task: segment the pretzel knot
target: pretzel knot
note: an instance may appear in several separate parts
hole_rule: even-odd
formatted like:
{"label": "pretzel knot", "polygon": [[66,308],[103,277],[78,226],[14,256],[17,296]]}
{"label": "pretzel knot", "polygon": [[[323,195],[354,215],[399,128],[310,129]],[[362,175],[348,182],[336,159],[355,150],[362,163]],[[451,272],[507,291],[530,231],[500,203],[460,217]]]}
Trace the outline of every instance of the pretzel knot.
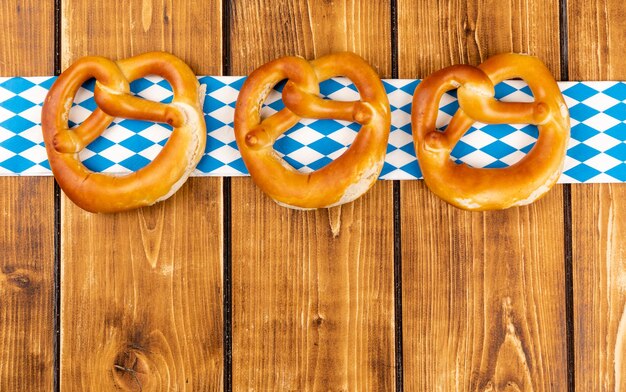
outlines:
{"label": "pretzel knot", "polygon": [[[45,144],[51,168],[58,183],[71,200],[83,209],[93,212],[116,212],[154,204],[171,196],[185,181],[194,169],[203,154],[206,141],[206,133],[198,81],[191,69],[179,58],[165,52],[153,52],[115,62],[102,57],[85,57],[77,61],[59,76],[47,95],[42,112],[42,126]],[[107,175],[90,171],[79,160],[78,153],[101,134],[115,118],[120,117],[167,123],[174,128],[170,138],[153,162],[133,173],[121,176]],[[174,97],[170,104],[159,103],[138,98],[130,93],[129,83],[150,74],[158,75],[166,79],[172,86]],[[78,127],[69,130],[68,123],[69,113],[75,96],[81,85],[92,77],[96,79],[94,95],[98,108]]]}
{"label": "pretzel knot", "polygon": [[[310,62],[298,57],[284,57],[265,64],[251,74],[242,87],[236,105],[234,125],[236,140],[246,166],[255,183],[276,202],[287,207],[305,209],[329,207],[346,203],[354,200],[363,194],[374,184],[383,166],[390,126],[390,109],[383,85],[375,71],[360,57],[351,53],[339,53],[322,57]],[[301,173],[290,166],[274,151],[273,145],[277,138],[299,121],[301,117],[353,121],[361,124],[361,128],[351,146],[338,158],[324,167],[311,173]],[[354,83],[362,100],[349,102],[328,100],[319,97],[319,83],[336,76],[346,76]],[[266,119],[261,119],[260,109],[268,94],[277,83],[288,78],[282,93],[285,108]]]}
{"label": "pretzel knot", "polygon": [[[462,65],[448,67],[434,73],[422,81],[415,90],[412,107],[413,136],[419,164],[428,188],[450,204],[468,210],[489,210],[529,204],[543,195],[551,188],[560,176],[569,139],[569,112],[559,89],[548,69],[536,57],[514,54],[503,54],[492,57],[477,67]],[[506,168],[472,168],[464,164],[456,164],[450,159],[450,154],[455,145],[475,121],[490,123],[525,123],[538,125],[539,136],[534,147],[522,160]],[[527,82],[535,99],[533,103],[503,102],[494,99],[494,85],[518,76]],[[435,124],[438,112],[438,104],[444,92],[458,88],[459,109],[444,132],[437,131]]]}

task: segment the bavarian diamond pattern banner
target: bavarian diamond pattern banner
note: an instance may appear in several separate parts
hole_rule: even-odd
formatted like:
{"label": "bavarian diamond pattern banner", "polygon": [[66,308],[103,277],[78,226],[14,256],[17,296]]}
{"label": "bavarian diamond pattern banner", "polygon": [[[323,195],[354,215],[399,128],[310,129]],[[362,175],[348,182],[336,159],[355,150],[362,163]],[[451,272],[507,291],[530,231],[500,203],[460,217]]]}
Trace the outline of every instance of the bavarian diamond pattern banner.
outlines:
{"label": "bavarian diamond pattern banner", "polygon": [[[571,138],[561,183],[626,182],[626,82],[559,82],[571,114]],[[0,79],[0,175],[51,175],[40,126],[41,108],[47,92],[55,77],[13,77]],[[248,175],[236,144],[233,129],[233,120],[236,98],[246,77],[202,76],[198,80],[207,87],[204,103],[204,111],[208,134],[206,151],[194,174],[198,176],[233,176]],[[150,162],[167,142],[172,129],[167,125],[128,119],[116,119],[106,131],[79,154],[81,159],[90,170],[108,173],[125,173],[138,170]],[[349,146],[359,129],[359,124],[332,120],[304,119],[276,141],[274,148],[289,164],[299,171],[308,172],[321,168],[342,154]],[[508,166],[518,161],[533,147],[538,135],[537,127],[526,124],[488,125],[476,122],[453,149],[452,160],[475,167],[495,168]],[[392,124],[386,159],[380,179],[419,179],[421,174],[413,146],[410,119],[412,95],[420,80],[383,80],[392,108]],[[170,103],[172,95],[170,84],[158,77],[147,77],[131,83],[131,90],[141,98]],[[80,88],[70,115],[70,127],[80,123],[97,107],[92,94],[96,82],[90,81]],[[324,98],[338,100],[359,100],[359,95],[355,87],[346,78],[335,78],[322,83],[319,87]],[[496,85],[496,98],[506,101],[533,101],[532,93],[523,81],[511,80]],[[439,110],[438,126],[443,130],[458,107],[455,91],[442,97]],[[268,116],[283,108],[281,97],[282,84],[269,94],[261,115]]]}

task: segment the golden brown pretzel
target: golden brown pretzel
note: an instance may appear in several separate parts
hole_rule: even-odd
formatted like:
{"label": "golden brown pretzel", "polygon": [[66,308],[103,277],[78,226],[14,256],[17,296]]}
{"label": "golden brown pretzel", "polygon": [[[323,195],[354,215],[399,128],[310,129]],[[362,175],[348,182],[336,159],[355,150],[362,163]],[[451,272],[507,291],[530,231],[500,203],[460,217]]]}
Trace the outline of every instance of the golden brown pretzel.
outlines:
{"label": "golden brown pretzel", "polygon": [[[154,204],[171,196],[186,180],[196,166],[204,151],[206,140],[206,133],[198,81],[191,69],[179,58],[165,52],[152,52],[115,62],[102,57],[84,57],[77,61],[59,76],[47,95],[42,112],[42,128],[50,166],[59,185],[72,201],[85,210],[93,212],[116,212]],[[153,162],[131,174],[119,176],[91,172],[78,160],[78,153],[104,131],[115,117],[121,117],[168,123],[174,128],[170,138]],[[160,75],[172,85],[174,96],[172,103],[166,104],[146,100],[130,95],[129,83],[148,74]],[[94,77],[97,82],[94,92],[95,100],[99,107],[79,126],[68,130],[69,111],[77,91],[82,84]]]}
{"label": "golden brown pretzel", "polygon": [[[541,61],[534,57],[516,54],[502,54],[490,58],[479,66],[457,65],[445,68],[434,73],[422,81],[415,90],[412,107],[413,136],[419,164],[426,182],[431,191],[452,205],[469,210],[489,210],[529,204],[547,192],[560,176],[569,139],[569,113],[561,93],[553,77]],[[523,159],[508,168],[472,168],[464,164],[455,164],[450,158],[450,154],[455,145],[475,121],[490,123],[526,123],[538,125],[539,136],[535,145]],[[504,80],[520,77],[527,82],[535,98],[533,103],[503,102],[494,99],[494,86]],[[444,132],[437,131],[435,126],[440,98],[446,91],[458,88],[459,109]]]}
{"label": "golden brown pretzel", "polygon": [[[256,184],[276,202],[287,207],[304,209],[330,207],[353,201],[367,191],[375,182],[383,166],[390,126],[390,108],[383,85],[375,71],[360,57],[351,53],[339,53],[322,57],[310,62],[298,57],[284,57],[265,64],[251,74],[242,87],[236,105],[234,125],[237,144],[247,168]],[[359,122],[362,126],[351,146],[339,158],[313,173],[300,173],[280,158],[273,149],[273,144],[278,137],[298,122],[301,117],[316,118],[329,118]],[[361,101],[347,102],[326,100],[319,97],[319,83],[335,76],[345,76],[352,80],[361,95]],[[289,79],[282,91],[285,108],[262,121],[260,113],[261,106],[271,89],[283,79]]]}

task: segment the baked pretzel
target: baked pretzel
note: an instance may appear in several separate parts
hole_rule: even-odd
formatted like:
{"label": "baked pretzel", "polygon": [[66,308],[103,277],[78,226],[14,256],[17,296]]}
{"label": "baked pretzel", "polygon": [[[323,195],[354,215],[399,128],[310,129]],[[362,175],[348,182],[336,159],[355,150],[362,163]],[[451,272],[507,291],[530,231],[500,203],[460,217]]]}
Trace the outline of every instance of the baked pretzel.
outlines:
{"label": "baked pretzel", "polygon": [[[489,210],[529,204],[543,195],[551,188],[560,176],[569,139],[569,113],[560,90],[550,72],[539,59],[527,55],[511,54],[502,54],[490,58],[477,67],[466,65],[454,65],[435,72],[422,81],[416,88],[412,105],[412,122],[414,142],[419,164],[427,185],[438,196],[452,205],[469,210]],[[456,164],[450,159],[450,154],[455,145],[475,121],[490,123],[525,123],[538,125],[539,136],[535,145],[523,159],[507,168],[472,168],[464,164]],[[504,80],[517,77],[521,78],[527,82],[535,98],[532,103],[512,102],[502,102],[494,99],[494,86]],[[444,92],[458,88],[459,109],[444,132],[437,131],[435,126],[440,99]]]}
{"label": "baked pretzel", "polygon": [[[49,91],[42,109],[42,128],[48,157],[52,171],[61,188],[76,205],[90,212],[116,212],[150,205],[168,198],[181,187],[198,163],[204,151],[206,140],[206,133],[198,81],[191,69],[179,58],[165,52],[152,52],[115,62],[102,57],[84,57],[76,62],[60,75]],[[133,173],[126,175],[108,175],[90,171],[79,160],[78,153],[101,134],[115,117],[122,117],[167,123],[174,128],[170,138],[153,162]],[[129,82],[150,74],[162,76],[172,85],[174,96],[172,103],[165,104],[142,99],[130,94]],[[83,83],[92,78],[97,80],[94,95],[98,108],[80,125],[72,130],[68,128],[69,111],[77,91]]]}
{"label": "baked pretzel", "polygon": [[[390,109],[386,93],[378,75],[363,59],[353,53],[339,53],[322,57],[310,62],[298,57],[284,57],[268,63],[255,70],[247,79],[241,90],[236,104],[234,126],[237,143],[245,164],[255,183],[276,202],[289,208],[310,209],[337,206],[354,200],[366,192],[375,182],[383,166],[390,126]],[[301,117],[345,120],[359,122],[362,126],[351,146],[338,158],[321,169],[308,173],[299,172],[289,165],[274,151],[273,146],[276,139],[299,121]],[[335,76],[345,76],[352,80],[360,93],[361,101],[343,102],[319,98],[319,83]],[[261,119],[260,109],[268,94],[277,83],[288,78],[282,93],[285,108],[266,119]]]}

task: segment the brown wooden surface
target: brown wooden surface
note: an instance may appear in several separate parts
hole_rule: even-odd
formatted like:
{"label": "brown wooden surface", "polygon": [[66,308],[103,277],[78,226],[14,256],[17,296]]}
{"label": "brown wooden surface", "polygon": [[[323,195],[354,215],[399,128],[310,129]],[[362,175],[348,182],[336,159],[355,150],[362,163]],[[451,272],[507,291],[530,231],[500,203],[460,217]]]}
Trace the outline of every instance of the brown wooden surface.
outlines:
{"label": "brown wooden surface", "polygon": [[[249,178],[233,179],[232,193],[233,367],[233,390],[394,390],[393,251],[393,202],[391,182],[380,182],[364,197],[354,203],[332,210],[333,223],[340,224],[339,235],[335,238],[331,231],[328,210],[301,212],[279,207],[256,188]],[[334,2],[268,1],[233,1],[231,16],[231,73],[246,74],[267,61],[283,55],[299,55],[310,59],[336,51],[354,51],[376,66],[381,75],[389,77],[391,73],[390,7],[386,1],[340,1]]]}
{"label": "brown wooden surface", "polygon": [[[564,391],[567,386],[565,304],[562,187],[557,186],[543,199],[527,207],[487,213],[468,213],[447,205],[428,191],[423,182],[408,181],[401,184],[404,385],[408,391],[460,390],[513,391]],[[457,63],[477,64],[494,54],[507,51],[524,52],[539,56],[558,78],[559,62],[558,2],[531,1],[523,5],[516,2],[487,1],[442,3],[416,6],[412,0],[398,0],[399,77],[423,77],[442,67]]]}
{"label": "brown wooden surface", "polygon": [[[53,340],[54,222],[53,178],[33,177],[0,177],[0,391],[52,390],[53,381]],[[0,17],[0,76],[31,75],[48,75],[54,73],[53,39],[54,23],[53,6],[49,3],[41,5],[38,1],[0,1],[0,15],[17,15],[17,17]],[[31,29],[34,24],[39,29]]]}
{"label": "brown wooden surface", "polygon": [[[160,390],[221,390],[223,377],[222,325],[222,180],[217,178],[191,179],[168,203],[123,214],[97,215],[86,213],[64,198],[62,206],[62,324],[61,387],[63,391]],[[189,1],[185,5],[154,1],[98,2],[87,0],[63,0],[62,64],[64,68],[82,55],[97,54],[118,59],[151,50],[169,50],[188,62],[197,74],[219,74],[221,70],[221,34],[221,6],[219,2]]]}
{"label": "brown wooden surface", "polygon": [[[624,184],[596,184],[572,187],[572,212],[575,333],[575,371],[577,390],[587,391],[626,391],[626,189]],[[622,22],[626,16],[626,8],[621,0],[612,0],[604,2],[576,0],[569,3],[569,37],[579,37],[569,41],[569,69],[571,80],[626,80],[626,66],[623,61],[623,50],[626,37],[626,25]]]}
{"label": "brown wooden surface", "polygon": [[[288,210],[274,204],[247,178],[233,178],[231,195],[232,269],[224,271],[223,184],[221,178],[193,178],[171,199],[152,208],[117,215],[91,215],[62,198],[60,259],[62,269],[60,379],[61,391],[160,390],[197,391],[229,389],[236,390],[395,390],[397,381],[394,321],[393,199],[391,182],[379,182],[368,195],[338,210],[310,212]],[[571,187],[572,228],[564,227],[568,205],[562,185],[531,206],[502,212],[466,213],[444,204],[417,181],[401,181],[402,355],[404,390],[566,391],[569,371],[573,371],[577,391],[626,391],[626,185],[575,185]],[[392,75],[392,4],[385,0],[287,1],[234,0],[225,16],[221,1],[133,0],[128,2],[63,0],[59,21],[62,34],[60,60],[63,68],[85,53],[119,58],[151,50],[168,50],[186,60],[199,75],[222,73],[222,39],[230,40],[230,74],[247,74],[260,64],[282,55],[296,54],[311,58],[335,51],[352,50],[366,58],[384,78]],[[0,392],[54,390],[54,197],[51,177],[0,177]],[[420,78],[453,62],[475,64],[500,51],[528,52],[539,56],[558,77],[560,68],[559,2],[532,0],[528,2],[485,0],[437,2],[397,0],[398,76]],[[626,79],[626,68],[621,61],[626,35],[626,6],[619,0],[571,0],[567,3],[569,79]],[[0,75],[46,75],[54,73],[54,1],[6,0],[0,2]],[[228,365],[224,331],[224,278],[232,284],[232,321],[232,370]],[[566,301],[566,267],[573,267],[573,302]],[[565,308],[573,303],[573,336],[567,340]],[[572,265],[568,260],[568,235],[572,240]],[[222,37],[222,22],[231,27],[228,37]]]}

